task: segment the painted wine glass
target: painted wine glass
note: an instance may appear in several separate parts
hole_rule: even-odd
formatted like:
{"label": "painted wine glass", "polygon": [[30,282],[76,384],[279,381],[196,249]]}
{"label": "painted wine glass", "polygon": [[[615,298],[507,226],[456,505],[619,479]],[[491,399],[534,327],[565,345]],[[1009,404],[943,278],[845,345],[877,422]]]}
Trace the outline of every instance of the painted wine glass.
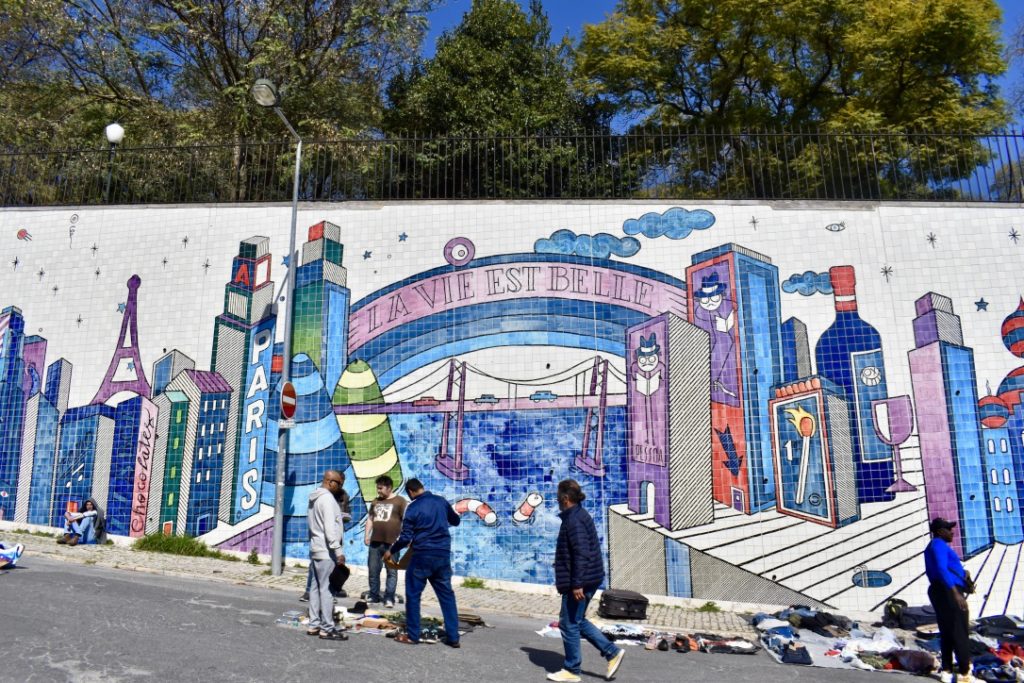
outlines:
{"label": "painted wine glass", "polygon": [[895,470],[895,482],[885,490],[890,493],[912,492],[918,489],[903,478],[900,447],[911,435],[914,421],[912,401],[909,395],[902,395],[874,401],[871,403],[874,419],[874,428],[877,435],[883,442],[892,447]]}

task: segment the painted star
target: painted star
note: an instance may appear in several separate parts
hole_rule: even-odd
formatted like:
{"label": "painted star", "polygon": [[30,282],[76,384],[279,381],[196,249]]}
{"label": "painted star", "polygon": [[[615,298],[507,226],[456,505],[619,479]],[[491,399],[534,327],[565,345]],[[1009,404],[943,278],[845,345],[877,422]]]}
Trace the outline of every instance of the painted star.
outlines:
{"label": "painted star", "polygon": [[94,257],[99,249],[98,245],[94,243],[91,248],[90,248],[93,255]]}
{"label": "painted star", "polygon": [[937,242],[937,237],[932,231],[927,235],[926,240],[931,247],[934,248]]}
{"label": "painted star", "polygon": [[364,260],[366,260],[370,259],[372,255],[372,251],[366,250],[368,251],[364,251],[363,256]]}
{"label": "painted star", "polygon": [[81,315],[79,315],[76,320],[76,323],[78,327],[80,327],[83,321],[83,319]]}
{"label": "painted star", "polygon": [[282,257],[282,266],[286,268],[289,266],[290,259],[290,255],[286,255]]}
{"label": "painted star", "polygon": [[101,271],[98,267],[94,272],[94,274],[97,279],[99,278],[101,274]]}
{"label": "painted star", "polygon": [[986,311],[989,304],[989,302],[986,302],[983,297],[979,301],[974,302],[977,308],[976,311]]}
{"label": "painted star", "polygon": [[399,242],[403,242],[407,241],[408,236],[407,233],[403,232],[398,236]]}
{"label": "painted star", "polygon": [[880,272],[885,278],[887,283],[890,281],[890,277],[894,274],[894,270],[892,266],[887,265],[882,268]]}
{"label": "painted star", "polygon": [[189,238],[187,235],[181,240],[183,247],[183,248],[187,248],[189,242]]}
{"label": "painted star", "polygon": [[209,259],[206,259],[206,260],[203,265],[204,272],[208,272],[208,271],[211,266]]}
{"label": "painted star", "polygon": [[167,258],[168,257],[164,257],[161,262],[163,267],[166,268],[167,263],[169,262]]}
{"label": "painted star", "polygon": [[118,312],[122,314],[126,313],[126,304],[124,303],[119,303],[117,307]]}
{"label": "painted star", "polygon": [[757,218],[754,216],[752,216],[750,222],[756,232],[757,226],[759,222]]}
{"label": "painted star", "polygon": [[59,291],[59,287],[55,285],[52,289],[55,297]]}
{"label": "painted star", "polygon": [[1020,237],[1020,233],[1013,227],[1008,235],[1011,240],[1014,244],[1017,244]]}
{"label": "painted star", "polygon": [[42,279],[45,275],[45,270],[44,270],[41,268],[38,272],[37,274],[41,282]]}
{"label": "painted star", "polygon": [[127,369],[130,371],[134,371],[135,369],[135,365],[133,361],[130,361],[127,365]]}
{"label": "painted star", "polygon": [[17,269],[20,264],[20,261],[19,257],[15,257],[15,259],[11,262],[14,270],[18,270]]}

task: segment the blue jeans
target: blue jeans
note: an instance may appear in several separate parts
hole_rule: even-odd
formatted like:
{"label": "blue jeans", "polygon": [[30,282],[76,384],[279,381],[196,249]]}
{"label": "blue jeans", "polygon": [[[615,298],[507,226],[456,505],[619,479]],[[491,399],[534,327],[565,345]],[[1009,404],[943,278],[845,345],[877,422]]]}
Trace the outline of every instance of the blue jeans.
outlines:
{"label": "blue jeans", "polygon": [[91,544],[96,542],[94,531],[94,522],[92,517],[86,517],[73,522],[65,522],[64,529],[64,534],[74,534],[79,536],[79,542],[83,544]]}
{"label": "blue jeans", "polygon": [[586,610],[596,590],[587,590],[583,601],[576,600],[572,593],[563,594],[559,622],[565,653],[564,669],[577,675],[581,673],[582,658],[581,647],[581,635],[597,649],[606,660],[610,660],[619,652],[619,648],[609,641],[596,626],[586,619]]}
{"label": "blue jeans", "polygon": [[425,554],[417,552],[411,559],[406,575],[406,628],[409,639],[418,642],[420,638],[420,623],[421,619],[420,600],[425,586],[429,582],[435,593],[441,608],[446,634],[450,642],[458,642],[459,638],[457,605],[451,582],[452,572],[449,554]]}
{"label": "blue jeans", "polygon": [[[368,562],[369,598],[375,601],[387,601],[394,602],[396,592],[398,576],[398,570],[385,566],[383,560],[384,553],[389,549],[390,545],[382,542],[373,542],[367,548]],[[383,599],[380,590],[380,573],[383,567],[386,571],[386,583]]]}

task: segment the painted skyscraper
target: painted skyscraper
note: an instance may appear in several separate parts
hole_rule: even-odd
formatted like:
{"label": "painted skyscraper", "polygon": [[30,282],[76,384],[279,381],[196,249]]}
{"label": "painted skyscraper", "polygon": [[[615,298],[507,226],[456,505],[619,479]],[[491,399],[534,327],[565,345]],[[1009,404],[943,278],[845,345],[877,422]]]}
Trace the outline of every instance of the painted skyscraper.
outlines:
{"label": "painted skyscraper", "polygon": [[268,237],[254,236],[240,242],[238,255],[233,259],[230,282],[225,286],[224,311],[216,320],[213,345],[212,368],[237,390],[231,395],[221,485],[219,519],[234,524],[247,518],[258,510],[261,491],[270,369],[276,319],[274,309],[274,286],[271,278],[271,259]]}
{"label": "painted skyscraper", "polygon": [[137,537],[144,535],[148,508],[149,482],[152,470],[153,451],[158,413],[155,404],[144,396],[136,396],[119,403],[116,409],[113,445],[109,455],[109,483],[106,500],[106,522],[108,531],[113,534]]}
{"label": "painted skyscraper", "polygon": [[735,244],[727,244],[694,255],[685,275],[690,296],[688,321],[710,334],[711,352],[710,374],[714,491],[715,500],[748,514],[769,508],[775,504],[775,486],[772,471],[772,443],[768,405],[772,387],[780,381],[783,363],[780,327],[780,291],[778,270],[766,256]]}
{"label": "painted skyscraper", "polygon": [[195,369],[195,361],[177,349],[173,349],[153,363],[153,397],[159,396],[164,390],[167,384],[183,370]]}
{"label": "painted skyscraper", "polygon": [[[177,516],[174,522],[173,533],[198,536],[212,530],[217,524],[223,466],[224,448],[227,437],[226,427],[232,388],[218,373],[194,370],[186,370],[173,379],[165,389],[164,395],[179,392],[186,397],[188,409],[185,416],[184,439],[179,444],[181,448],[180,470],[177,474],[179,483],[177,499],[169,505],[176,508]],[[166,473],[162,499],[166,501],[169,494]],[[165,473],[172,457],[169,452],[165,457]],[[179,399],[175,403],[175,408],[186,403]],[[177,425],[178,416],[176,412],[173,419]]]}
{"label": "painted skyscraper", "polygon": [[36,422],[36,435],[31,474],[30,494],[26,522],[33,524],[49,525],[56,462],[61,422],[68,408],[72,371],[72,364],[62,357],[47,368],[45,388],[39,400]]}
{"label": "painted skyscraper", "polygon": [[308,231],[308,241],[302,246],[301,263],[296,273],[296,285],[292,341],[292,358],[303,353],[312,360],[329,392],[333,390],[347,364],[349,310],[351,295],[347,285],[347,271],[342,265],[344,248],[341,242],[341,227],[325,221],[311,226]]}
{"label": "painted skyscraper", "polygon": [[991,546],[992,536],[982,450],[982,438],[979,420],[976,376],[973,351],[963,345],[960,318],[953,313],[952,301],[947,297],[929,292],[915,302],[917,316],[914,321],[915,349],[909,352],[911,377],[917,414],[921,456],[929,518],[941,517],[958,522],[954,532],[953,546],[965,559]]}
{"label": "painted skyscraper", "polygon": [[712,454],[708,437],[711,426],[708,375],[708,333],[671,313],[666,313],[627,330],[627,478],[627,493],[630,510],[651,515],[659,525],[673,531],[711,523],[715,519],[712,492]]}
{"label": "painted skyscraper", "polygon": [[806,377],[810,377],[813,373],[810,351],[809,339],[806,324],[794,317],[786,320],[781,327],[781,332],[783,363],[781,381],[789,383]]}
{"label": "painted skyscraper", "polygon": [[1010,445],[1011,435],[1007,424],[1009,415],[1007,407],[999,397],[989,395],[979,400],[979,415],[981,419],[985,470],[988,488],[990,513],[992,518],[993,537],[996,542],[1011,545],[1024,542],[1024,533],[1012,453]]}
{"label": "painted skyscraper", "polygon": [[44,441],[48,435],[47,429],[53,421],[52,411],[47,409],[45,397],[43,395],[43,377],[47,344],[45,339],[36,335],[24,337],[22,351],[22,356],[24,371],[22,385],[25,398],[21,445],[21,451],[19,459],[18,489],[23,494],[18,496],[14,514],[14,520],[22,523],[27,522],[32,473],[34,465],[37,436],[40,414],[42,413],[44,430],[42,434]]}
{"label": "painted skyscraper", "polygon": [[54,526],[62,526],[64,513],[70,501],[81,505],[86,498],[94,497],[101,506],[106,505],[110,480],[110,455],[113,449],[117,413],[115,408],[101,404],[68,409],[60,425],[60,434],[51,501],[50,523]]}
{"label": "painted skyscraper", "polygon": [[158,416],[146,527],[147,534],[159,531],[168,535],[173,534],[176,525],[181,483],[181,472],[185,449],[189,407],[189,399],[183,392],[176,390],[164,390],[153,400],[158,410]]}
{"label": "painted skyscraper", "polygon": [[20,309],[10,306],[0,311],[0,521],[13,519],[17,504],[21,451],[25,412],[24,365],[22,357],[25,323]]}

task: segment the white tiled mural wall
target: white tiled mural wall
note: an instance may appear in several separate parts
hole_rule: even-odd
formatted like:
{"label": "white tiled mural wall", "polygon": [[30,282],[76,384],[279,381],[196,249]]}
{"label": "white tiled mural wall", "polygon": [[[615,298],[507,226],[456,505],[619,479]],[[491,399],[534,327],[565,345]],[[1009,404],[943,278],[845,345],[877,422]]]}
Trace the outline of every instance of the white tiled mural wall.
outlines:
{"label": "white tiled mural wall", "polygon": [[[221,547],[268,550],[277,446],[284,273],[297,268],[292,374],[299,400],[289,455],[285,540],[288,555],[305,556],[305,499],[325,468],[345,469],[358,525],[379,474],[400,482],[414,475],[452,501],[465,522],[454,534],[457,574],[548,584],[558,519],[553,487],[565,476],[580,480],[602,535],[613,585],[673,596],[874,609],[890,595],[924,601],[923,551],[930,516],[957,520],[955,544],[983,589],[971,599],[976,614],[1024,611],[1021,499],[1024,495],[1024,209],[957,205],[553,203],[393,203],[309,206],[300,211],[300,252],[287,259],[288,206],[0,211],[0,516],[23,523],[55,524],[68,506],[92,495],[106,506],[110,532],[134,536],[157,532],[195,535]],[[352,528],[346,541],[352,562],[364,555],[361,532]]]}

